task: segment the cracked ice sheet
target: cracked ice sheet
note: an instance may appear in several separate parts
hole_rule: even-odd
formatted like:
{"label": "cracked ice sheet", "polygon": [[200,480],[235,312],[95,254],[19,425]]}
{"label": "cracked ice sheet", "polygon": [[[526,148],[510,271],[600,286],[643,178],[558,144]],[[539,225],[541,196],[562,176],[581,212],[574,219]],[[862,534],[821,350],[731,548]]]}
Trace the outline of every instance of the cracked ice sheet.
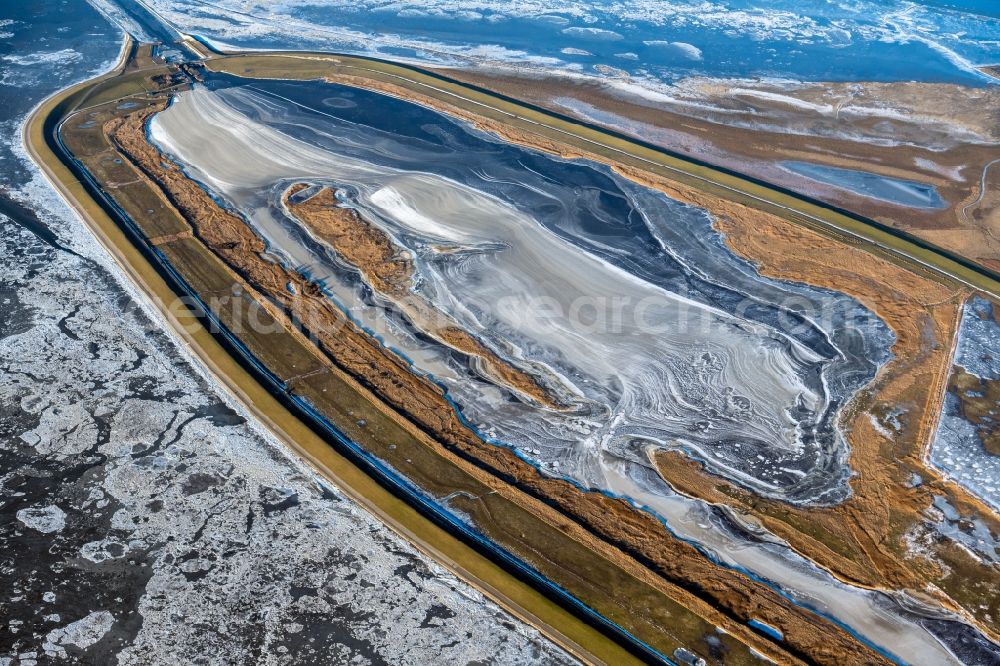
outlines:
{"label": "cracked ice sheet", "polygon": [[408,545],[286,453],[279,442],[250,424],[187,362],[118,281],[117,270],[101,264],[102,253],[57,202],[49,202],[35,180],[37,210],[58,212],[46,220],[82,257],[57,250],[0,215],[0,264],[5,267],[0,299],[0,537],[0,660],[35,653],[31,658],[129,664],[186,663],[207,657],[214,663],[309,663],[321,660],[370,664],[487,661],[510,663],[569,663],[573,659]]}

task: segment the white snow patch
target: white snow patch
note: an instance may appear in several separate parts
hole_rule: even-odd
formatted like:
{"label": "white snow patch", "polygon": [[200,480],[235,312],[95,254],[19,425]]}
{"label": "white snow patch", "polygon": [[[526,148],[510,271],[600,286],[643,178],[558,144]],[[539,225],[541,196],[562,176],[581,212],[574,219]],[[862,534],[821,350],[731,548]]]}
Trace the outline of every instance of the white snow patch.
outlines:
{"label": "white snow patch", "polygon": [[691,60],[700,61],[703,59],[703,53],[699,48],[689,43],[676,41],[654,40],[643,41],[644,45],[686,57]]}
{"label": "white snow patch", "polygon": [[33,507],[19,510],[16,515],[19,521],[28,527],[47,534],[61,531],[65,526],[65,512],[57,506],[53,505],[44,507]]}
{"label": "white snow patch", "polygon": [[70,645],[82,649],[86,649],[100,640],[111,628],[114,623],[114,617],[109,611],[95,611],[83,618],[64,627],[54,629],[48,633],[43,647],[47,655],[66,657],[65,647]]}
{"label": "white snow patch", "polygon": [[93,562],[98,563],[111,559],[116,559],[122,557],[129,552],[129,547],[114,539],[105,539],[98,541],[94,541],[87,543],[81,548],[80,555],[85,558]]}
{"label": "white snow patch", "polygon": [[748,97],[760,99],[778,103],[788,106],[805,110],[815,111],[824,114],[829,114],[833,113],[833,106],[828,104],[818,104],[799,99],[794,97],[773,92],[743,88],[733,88],[729,91],[732,96]]}
{"label": "white snow patch", "polygon": [[614,31],[600,28],[588,27],[570,27],[562,30],[561,33],[573,36],[600,40],[609,41],[616,41],[624,39],[623,35]]}
{"label": "white snow patch", "polygon": [[54,64],[56,65],[77,62],[82,59],[82,54],[72,49],[68,48],[57,51],[47,52],[38,52],[25,55],[12,55],[0,56],[0,60],[19,66],[32,66],[42,64]]}

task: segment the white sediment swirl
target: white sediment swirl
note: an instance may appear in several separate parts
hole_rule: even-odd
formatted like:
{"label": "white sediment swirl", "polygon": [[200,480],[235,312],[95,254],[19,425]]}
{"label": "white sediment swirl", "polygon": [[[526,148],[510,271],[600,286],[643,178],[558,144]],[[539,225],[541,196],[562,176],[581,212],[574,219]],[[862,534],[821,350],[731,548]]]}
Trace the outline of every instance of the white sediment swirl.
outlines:
{"label": "white sediment swirl", "polygon": [[[825,377],[844,365],[844,353],[831,344],[826,356],[768,324],[745,317],[630,272],[493,193],[439,174],[405,169],[406,151],[421,148],[376,139],[366,149],[368,161],[355,157],[363,138],[349,132],[303,141],[280,129],[293,105],[246,88],[212,93],[203,88],[183,96],[152,124],[153,139],[191,165],[194,175],[246,211],[276,251],[327,283],[338,299],[396,346],[417,359],[416,365],[445,383],[469,419],[487,425],[503,439],[592,487],[608,487],[601,471],[608,458],[624,457],[645,465],[647,446],[683,448],[701,457],[719,471],[762,493],[798,501],[834,501],[846,493],[845,444],[832,424],[833,400]],[[301,179],[334,183],[344,199],[408,248],[416,259],[420,294],[514,364],[530,370],[574,408],[561,414],[507,396],[455,366],[446,355],[433,360],[411,332],[383,323],[357,296],[315,242],[275,206],[274,184]],[[601,193],[568,193],[547,186],[544,176],[520,168],[523,186],[541,194],[543,205],[565,209],[567,218]],[[634,185],[618,182],[627,214],[646,216],[655,205],[682,216],[698,213]],[[683,248],[668,248],[678,266],[693,274],[703,270],[684,266]],[[259,118],[277,120],[274,127],[252,119],[233,104],[251,109]],[[306,130],[311,136],[337,130],[317,123]],[[756,302],[747,294],[736,306]]]}

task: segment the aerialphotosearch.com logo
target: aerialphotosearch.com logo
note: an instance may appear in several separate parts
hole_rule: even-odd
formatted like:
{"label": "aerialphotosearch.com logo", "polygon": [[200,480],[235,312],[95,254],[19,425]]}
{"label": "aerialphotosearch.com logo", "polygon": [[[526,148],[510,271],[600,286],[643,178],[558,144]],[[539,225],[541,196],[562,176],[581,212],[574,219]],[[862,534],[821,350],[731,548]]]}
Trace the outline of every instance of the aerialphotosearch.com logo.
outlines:
{"label": "aerialphotosearch.com logo", "polygon": [[[402,330],[410,338],[415,328],[434,337],[459,327],[472,334],[513,339],[548,340],[578,336],[680,337],[707,339],[722,335],[807,340],[814,342],[835,335],[841,338],[863,336],[878,319],[864,307],[844,307],[845,301],[792,293],[773,303],[752,297],[728,294],[726,302],[718,302],[688,288],[684,282],[675,289],[637,299],[628,295],[596,293],[563,301],[552,295],[509,293],[490,303],[467,297],[451,313],[431,305],[426,297],[415,292],[393,301],[368,291],[357,297],[363,305],[344,310],[333,295],[311,287],[309,294],[302,294],[291,284],[281,287],[286,291],[268,296],[236,284],[203,297],[182,296],[160,306],[174,325],[187,333],[204,326],[214,334],[224,331],[241,340],[249,336],[259,339],[293,330],[315,343],[343,334],[344,326],[356,326],[381,339],[399,339]],[[557,290],[537,289],[538,294],[554,294]]]}

